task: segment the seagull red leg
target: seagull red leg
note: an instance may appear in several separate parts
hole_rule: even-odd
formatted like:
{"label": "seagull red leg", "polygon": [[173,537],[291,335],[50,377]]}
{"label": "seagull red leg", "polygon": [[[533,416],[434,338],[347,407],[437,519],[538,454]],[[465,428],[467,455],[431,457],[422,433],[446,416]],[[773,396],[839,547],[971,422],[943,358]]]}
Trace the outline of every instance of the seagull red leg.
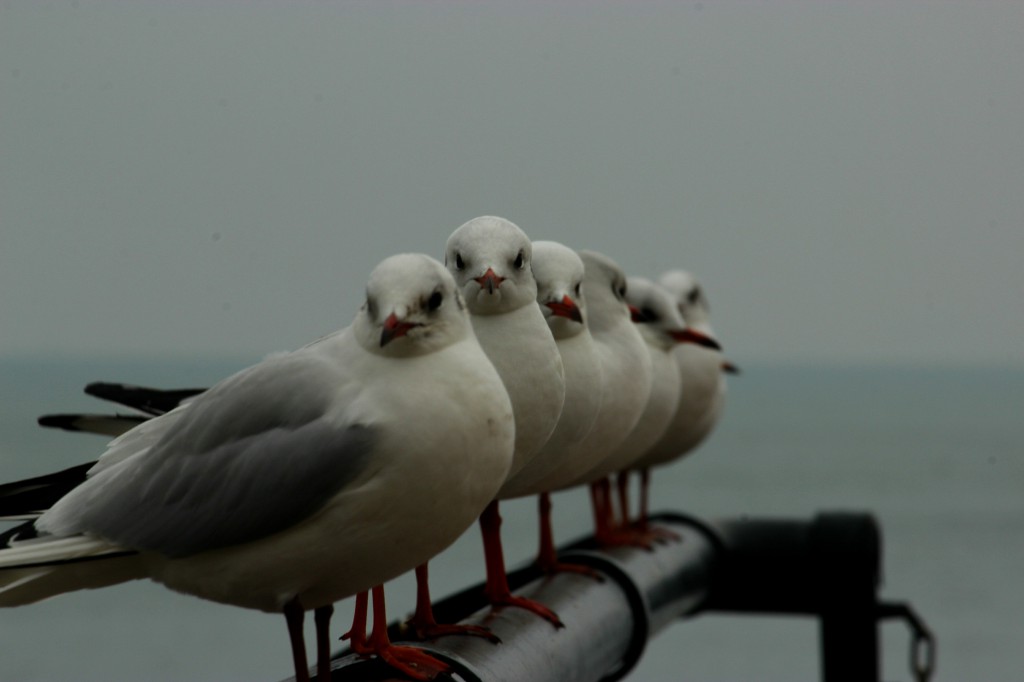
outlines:
{"label": "seagull red leg", "polygon": [[[617,487],[622,516],[622,524],[616,521],[612,502],[611,485],[608,477],[596,483],[596,491],[592,490],[592,496],[600,500],[603,507],[604,528],[599,527],[595,533],[595,538],[600,546],[604,547],[623,546],[639,547],[653,552],[653,544],[658,539],[654,534],[629,525],[628,520],[628,472],[620,472],[617,479]],[[599,511],[595,509],[595,517]]]}
{"label": "seagull red leg", "polygon": [[502,641],[486,628],[479,626],[455,624],[441,624],[437,623],[433,613],[429,587],[428,564],[424,563],[415,569],[417,585],[417,598],[415,614],[406,624],[416,639],[423,640],[452,635],[473,636],[483,637],[496,644]]}
{"label": "seagull red leg", "polygon": [[438,674],[450,672],[450,666],[419,648],[395,645],[391,643],[387,630],[387,620],[383,585],[373,587],[373,629],[367,644],[367,649],[393,668],[415,680],[425,682],[435,679]]}
{"label": "seagull red leg", "polygon": [[362,655],[368,655],[370,652],[368,647],[366,631],[367,611],[369,594],[366,590],[356,595],[356,604],[351,629],[340,638],[343,640],[350,639],[350,646],[355,653]]}
{"label": "seagull red leg", "polygon": [[330,621],[334,611],[334,606],[330,604],[316,609],[314,613],[317,641],[317,682],[331,682],[331,648],[329,628]]}
{"label": "seagull red leg", "polygon": [[512,595],[508,584],[503,555],[500,532],[501,519],[498,509],[498,503],[495,499],[488,505],[479,520],[483,538],[486,570],[486,582],[485,593],[493,608],[513,606],[528,610],[544,618],[557,628],[564,626],[557,614],[539,602],[522,597]]}
{"label": "seagull red leg", "polygon": [[595,540],[601,546],[636,545],[644,546],[643,544],[633,541],[628,533],[623,531],[615,519],[615,512],[611,489],[611,483],[609,478],[605,477],[591,484],[591,495],[595,524]]}
{"label": "seagull red leg", "polygon": [[649,523],[649,492],[650,472],[650,468],[644,468],[641,473],[640,511],[639,518],[637,524],[643,530],[647,530]]}
{"label": "seagull red leg", "polygon": [[304,611],[297,598],[293,598],[284,605],[284,614],[286,618],[292,650],[296,682],[310,682],[303,632],[303,623]]}
{"label": "seagull red leg", "polygon": [[618,528],[623,529],[628,528],[630,524],[629,517],[629,472],[625,470],[620,472],[617,477],[617,489],[619,500],[621,516],[621,522]]}
{"label": "seagull red leg", "polygon": [[665,542],[682,540],[681,536],[665,528],[649,526],[649,498],[650,468],[644,468],[641,473],[641,506],[640,517],[637,523],[637,527],[643,532],[651,535],[655,541],[661,541]]}
{"label": "seagull red leg", "polygon": [[569,572],[581,574],[593,578],[599,582],[603,582],[604,578],[600,573],[589,567],[581,564],[566,563],[559,561],[554,544],[551,520],[551,508],[550,493],[544,492],[539,495],[540,545],[537,558],[535,562],[544,573],[550,575],[562,572]]}
{"label": "seagull red leg", "polygon": [[610,537],[611,529],[609,522],[607,479],[601,479],[590,484],[590,491],[593,514],[594,518],[595,538],[599,543],[603,543]]}

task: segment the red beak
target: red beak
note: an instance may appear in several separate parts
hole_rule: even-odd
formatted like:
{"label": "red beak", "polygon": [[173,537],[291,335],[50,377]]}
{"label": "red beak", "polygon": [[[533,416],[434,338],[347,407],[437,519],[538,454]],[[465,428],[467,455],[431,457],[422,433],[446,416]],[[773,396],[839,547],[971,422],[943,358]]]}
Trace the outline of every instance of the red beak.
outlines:
{"label": "red beak", "polygon": [[406,335],[410,329],[420,325],[416,323],[405,322],[399,321],[393,312],[386,319],[383,324],[380,341],[380,346],[383,347],[395,339]]}
{"label": "red beak", "polygon": [[579,323],[583,322],[582,314],[579,309],[569,296],[565,295],[561,301],[550,301],[545,304],[551,309],[554,315],[564,317]]}
{"label": "red beak", "polygon": [[711,349],[721,351],[721,346],[714,338],[688,328],[680,330],[670,330],[669,334],[677,343],[693,343]]}
{"label": "red beak", "polygon": [[492,268],[488,268],[484,275],[474,279],[479,283],[482,288],[486,288],[489,293],[493,293],[495,289],[498,289],[505,278],[497,276],[494,272]]}
{"label": "red beak", "polygon": [[640,310],[631,304],[627,304],[631,317],[632,322],[637,323],[644,323],[646,320],[644,316],[640,311]]}

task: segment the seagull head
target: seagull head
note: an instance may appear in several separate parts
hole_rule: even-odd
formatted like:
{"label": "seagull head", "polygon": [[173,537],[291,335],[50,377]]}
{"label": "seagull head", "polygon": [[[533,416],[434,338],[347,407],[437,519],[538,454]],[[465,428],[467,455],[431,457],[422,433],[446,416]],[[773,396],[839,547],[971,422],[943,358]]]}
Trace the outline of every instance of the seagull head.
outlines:
{"label": "seagull head", "polygon": [[578,252],[585,268],[583,288],[586,293],[589,313],[588,325],[593,332],[601,331],[629,321],[631,315],[626,299],[628,287],[625,273],[609,256],[593,251],[585,250]]}
{"label": "seagull head", "polygon": [[658,279],[658,284],[669,293],[683,318],[690,326],[705,325],[710,325],[710,310],[706,296],[698,281],[690,272],[680,269],[664,272]]}
{"label": "seagull head", "polygon": [[559,243],[551,241],[535,241],[533,245],[533,272],[537,285],[537,301],[556,340],[577,335],[585,329],[584,316],[585,305],[582,288],[584,272],[583,262],[573,250]]}
{"label": "seagull head", "polygon": [[697,280],[690,272],[680,269],[664,272],[658,279],[658,284],[668,292],[687,326],[689,337],[681,340],[685,342],[692,342],[710,349],[720,351],[721,347],[717,342],[710,321],[710,309],[705,292]]}
{"label": "seagull head", "polygon": [[466,306],[456,287],[453,279],[441,263],[424,254],[400,254],[385,259],[371,273],[367,286],[366,300],[353,324],[353,328],[362,346],[371,352],[392,356],[420,355],[442,348],[462,339],[471,332]]}
{"label": "seagull head", "polygon": [[534,302],[536,295],[536,284],[531,267],[532,245],[525,233],[510,221],[499,217],[483,216],[474,219],[461,226],[450,235],[445,248],[445,263],[465,298],[472,315],[482,315],[507,313]]}
{"label": "seagull head", "polygon": [[690,328],[686,324],[671,295],[663,288],[650,280],[640,277],[629,277],[626,297],[632,316],[646,342],[655,347],[667,351],[678,343],[692,343],[715,350],[720,350],[720,346],[712,336]]}

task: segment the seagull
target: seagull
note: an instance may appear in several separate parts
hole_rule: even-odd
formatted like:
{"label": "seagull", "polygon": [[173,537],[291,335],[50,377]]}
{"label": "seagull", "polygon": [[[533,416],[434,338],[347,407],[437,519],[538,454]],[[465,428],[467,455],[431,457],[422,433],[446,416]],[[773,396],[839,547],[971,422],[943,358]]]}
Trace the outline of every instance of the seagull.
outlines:
{"label": "seagull", "polygon": [[554,241],[534,241],[532,267],[537,286],[537,302],[553,336],[563,364],[565,380],[565,399],[557,425],[549,439],[530,463],[503,486],[501,495],[509,497],[539,494],[541,541],[536,563],[547,573],[570,571],[594,575],[591,570],[580,565],[559,563],[556,556],[551,525],[551,505],[549,492],[572,482],[592,465],[589,452],[580,446],[595,424],[601,404],[603,374],[597,349],[586,323],[587,313],[583,289],[584,265],[577,253],[568,247]]}
{"label": "seagull", "polygon": [[646,526],[634,530],[629,527],[628,502],[628,470],[659,441],[677,412],[680,401],[682,383],[673,352],[681,344],[688,343],[718,351],[721,347],[711,336],[689,328],[669,293],[654,282],[642,277],[628,277],[626,298],[633,320],[645,341],[652,364],[652,386],[642,417],[617,452],[605,461],[604,466],[618,471],[618,488],[622,520],[620,528],[622,542],[649,546],[649,540],[660,537],[659,533],[649,533]]}
{"label": "seagull", "polygon": [[[699,445],[711,432],[719,419],[724,403],[726,384],[723,372],[739,373],[736,366],[724,360],[719,349],[705,345],[685,344],[675,348],[673,354],[681,386],[680,400],[676,412],[659,441],[640,459],[632,464],[632,468],[641,472],[641,501],[640,526],[645,526],[647,522],[650,468],[666,464],[683,456]],[[669,293],[690,330],[705,337],[714,338],[706,294],[693,275],[683,269],[664,272],[659,278],[658,283]]]}
{"label": "seagull", "polygon": [[[445,263],[467,303],[474,332],[501,377],[512,404],[515,420],[515,451],[509,476],[514,476],[527,468],[554,431],[560,416],[565,394],[564,371],[558,349],[542,313],[536,303],[537,287],[531,268],[532,244],[524,232],[512,222],[500,217],[482,216],[465,223],[450,235],[445,248]],[[558,627],[563,625],[555,613],[536,601],[512,595],[508,584],[501,542],[498,500],[508,497],[508,492],[503,486],[479,518],[484,544],[486,574],[485,593],[492,607],[515,606],[536,613]],[[437,626],[430,611],[426,567],[418,570],[418,607],[410,623],[420,637],[433,633],[450,634],[461,626]]]}
{"label": "seagull", "polygon": [[5,534],[0,556],[0,606],[17,606],[74,590],[146,577],[177,591],[217,602],[286,615],[297,680],[309,680],[302,634],[303,611],[316,611],[319,680],[330,679],[328,624],[334,601],[373,589],[376,620],[369,640],[353,627],[353,642],[416,679],[429,679],[448,666],[416,649],[394,646],[387,640],[382,583],[426,561],[452,543],[495,497],[511,466],[515,435],[512,406],[495,369],[475,339],[463,298],[444,266],[422,254],[402,254],[385,259],[370,275],[364,303],[351,325],[294,352],[277,354],[228,378],[179,407],[143,423],[112,442],[82,482],[35,519]]}
{"label": "seagull", "polygon": [[580,251],[585,268],[583,287],[589,310],[588,324],[597,349],[599,366],[603,368],[602,402],[595,426],[580,447],[589,453],[590,465],[586,472],[562,487],[589,483],[595,520],[595,536],[599,543],[606,544],[612,540],[608,476],[617,471],[615,462],[611,460],[642,417],[652,386],[651,360],[644,341],[631,318],[631,314],[625,298],[627,293],[627,279],[621,268],[609,257],[593,251]]}

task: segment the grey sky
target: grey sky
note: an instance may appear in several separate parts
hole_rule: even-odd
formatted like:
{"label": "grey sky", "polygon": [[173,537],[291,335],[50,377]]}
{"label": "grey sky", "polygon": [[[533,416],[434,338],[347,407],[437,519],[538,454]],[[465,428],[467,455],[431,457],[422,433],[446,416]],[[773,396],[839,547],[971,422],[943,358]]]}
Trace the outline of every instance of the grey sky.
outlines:
{"label": "grey sky", "polygon": [[0,356],[99,353],[106,355],[205,354],[253,356],[298,345],[348,322],[360,302],[365,278],[376,262],[396,251],[424,251],[439,257],[449,231],[478,214],[503,214],[532,235],[607,252],[631,273],[651,275],[682,264],[698,273],[709,291],[717,331],[736,362],[1024,363],[1024,41],[1024,3],[731,3],[243,3],[82,2],[0,4]]}

